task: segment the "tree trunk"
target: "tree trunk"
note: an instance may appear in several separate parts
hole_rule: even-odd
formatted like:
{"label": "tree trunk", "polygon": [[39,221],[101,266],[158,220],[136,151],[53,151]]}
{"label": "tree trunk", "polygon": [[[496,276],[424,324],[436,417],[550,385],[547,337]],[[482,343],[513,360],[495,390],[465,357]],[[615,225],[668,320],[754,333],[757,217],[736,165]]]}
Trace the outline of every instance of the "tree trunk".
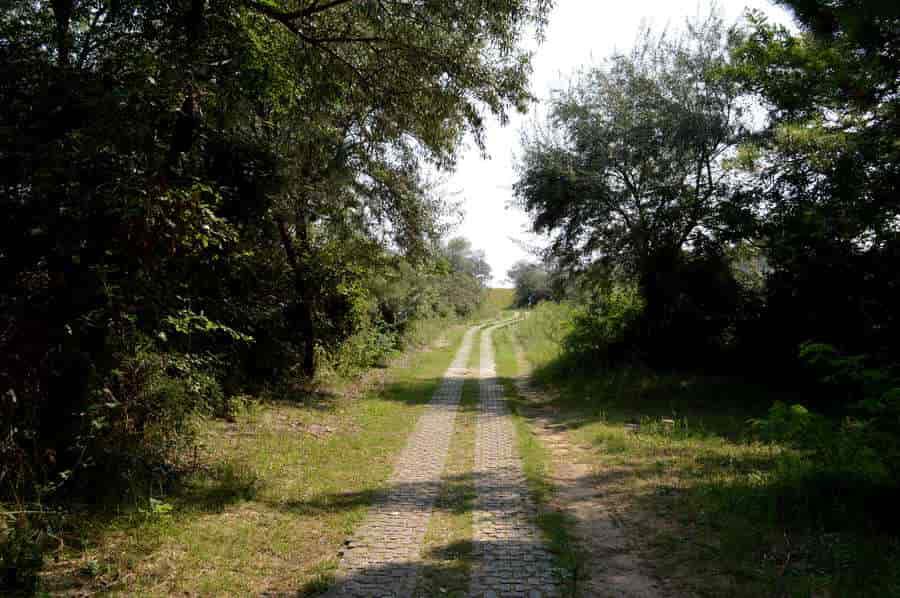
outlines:
{"label": "tree trunk", "polygon": [[668,338],[671,312],[677,291],[678,266],[680,261],[677,251],[671,250],[654,251],[642,261],[639,282],[640,291],[645,303],[642,331],[644,348],[652,360],[667,352],[668,346],[672,339]]}
{"label": "tree trunk", "polygon": [[280,238],[288,260],[294,274],[295,288],[298,300],[296,314],[297,325],[304,342],[302,369],[305,377],[312,379],[315,375],[317,367],[315,356],[315,330],[313,314],[313,307],[314,298],[307,284],[308,273],[304,263],[309,254],[308,219],[306,212],[302,207],[297,207],[296,238],[300,246],[299,254],[285,219],[280,216],[276,217]]}
{"label": "tree trunk", "polygon": [[55,32],[58,55],[57,58],[59,67],[68,68],[70,64],[70,59],[72,48],[72,39],[70,29],[70,24],[72,15],[74,8],[74,0],[52,0],[52,5],[56,28]]}

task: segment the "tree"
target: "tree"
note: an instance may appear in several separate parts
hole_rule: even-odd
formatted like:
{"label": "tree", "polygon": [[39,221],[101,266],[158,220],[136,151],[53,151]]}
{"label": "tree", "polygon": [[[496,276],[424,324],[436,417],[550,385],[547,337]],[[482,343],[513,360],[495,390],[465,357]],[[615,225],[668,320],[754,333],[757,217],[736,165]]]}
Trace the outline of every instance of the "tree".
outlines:
{"label": "tree", "polygon": [[900,300],[900,283],[897,276],[900,254],[900,147],[896,143],[900,122],[900,10],[895,3],[856,0],[832,2],[791,1],[783,3],[793,9],[803,31],[798,34],[767,22],[760,14],[750,14],[750,26],[735,47],[731,75],[769,108],[767,124],[743,146],[739,163],[751,177],[742,191],[745,235],[756,238],[771,269],[767,286],[767,340],[795,357],[797,344],[811,339],[834,343],[846,351],[871,352],[895,361],[900,355],[900,325],[895,307]]}
{"label": "tree", "polygon": [[491,266],[487,263],[485,252],[481,250],[473,250],[470,241],[462,237],[455,237],[448,241],[444,250],[452,271],[470,275],[479,283],[482,288],[486,288],[491,276]]}
{"label": "tree", "polygon": [[651,328],[665,326],[681,294],[679,270],[688,249],[695,255],[714,254],[721,208],[728,198],[728,173],[722,164],[742,135],[742,113],[735,84],[718,74],[729,61],[723,22],[714,15],[702,22],[688,25],[686,33],[677,37],[645,31],[632,52],[612,56],[604,67],[588,69],[575,78],[570,88],[551,99],[549,123],[525,136],[518,180],[514,188],[517,198],[532,217],[535,232],[552,234],[551,254],[573,266],[602,263],[606,270],[636,278],[646,303],[646,321]]}
{"label": "tree", "polygon": [[[73,464],[75,442],[94,435],[86,414],[103,412],[93,422],[126,421],[129,448],[146,438],[143,427],[159,424],[160,405],[187,397],[191,408],[208,409],[224,392],[196,392],[195,377],[234,388],[250,374],[288,372],[298,357],[308,378],[316,372],[316,356],[359,332],[372,304],[372,269],[387,267],[385,255],[398,255],[422,268],[435,258],[444,206],[423,181],[423,165],[451,168],[460,137],[469,132],[480,140],[485,114],[502,119],[528,102],[529,55],[517,45],[523,34],[543,25],[547,0],[417,2],[328,0],[190,0],[183,2],[81,0],[7,2],[0,14],[0,202],[5,214],[0,234],[0,402],[9,400],[16,458],[0,459],[3,464],[30,460],[32,481]],[[130,402],[149,397],[146,383],[121,384],[121,378],[151,362],[165,392],[147,399],[148,409],[129,411]],[[105,430],[97,435],[100,445],[115,435]],[[55,451],[54,467],[39,460]],[[105,448],[110,459],[126,451]]]}
{"label": "tree", "polygon": [[[278,215],[281,240],[294,272],[300,300],[297,311],[301,331],[307,339],[304,362],[308,375],[313,374],[315,334],[311,324],[315,298],[306,288],[311,269],[300,258],[306,254],[309,221],[336,207],[332,201],[337,179],[350,187],[337,212],[352,209],[370,224],[374,222],[403,250],[421,248],[433,229],[434,207],[420,200],[425,196],[417,182],[418,162],[424,157],[441,166],[450,166],[459,137],[468,130],[480,141],[483,109],[505,119],[509,107],[524,107],[529,57],[515,45],[526,27],[541,23],[549,4],[546,0],[521,1],[502,8],[468,0],[444,3],[373,2],[313,2],[303,7],[253,2],[244,4],[254,23],[262,28],[263,35],[292,48],[288,64],[278,66],[302,81],[313,78],[299,88],[313,91],[290,101],[289,114],[315,115],[312,126],[288,127],[291,132],[325,131],[325,139],[313,137],[299,143],[311,149],[312,160],[303,162],[289,209]],[[311,187],[324,187],[326,199],[312,208]]]}
{"label": "tree", "polygon": [[520,307],[530,307],[541,301],[551,299],[553,295],[551,284],[550,275],[542,265],[521,260],[513,265],[507,274],[508,279],[513,283],[515,292],[515,306]]}

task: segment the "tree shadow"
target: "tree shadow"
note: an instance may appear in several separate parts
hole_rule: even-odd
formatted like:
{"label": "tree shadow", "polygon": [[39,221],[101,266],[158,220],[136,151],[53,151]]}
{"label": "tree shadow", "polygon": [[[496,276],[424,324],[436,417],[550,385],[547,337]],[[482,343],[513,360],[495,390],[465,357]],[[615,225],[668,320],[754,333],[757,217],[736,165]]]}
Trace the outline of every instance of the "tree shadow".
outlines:
{"label": "tree shadow", "polygon": [[353,492],[342,492],[321,494],[308,499],[277,502],[262,502],[273,508],[304,515],[382,506],[399,515],[425,511],[431,512],[438,510],[454,514],[464,514],[474,511],[474,506],[470,501],[453,503],[449,507],[438,503],[437,499],[442,492],[461,492],[476,484],[490,484],[496,496],[492,504],[499,510],[515,508],[520,504],[520,484],[518,480],[507,484],[497,482],[494,477],[501,479],[513,479],[515,471],[507,471],[503,468],[497,468],[489,474],[480,476],[474,472],[445,476],[438,481],[387,483],[379,488]]}
{"label": "tree shadow", "polygon": [[[313,514],[339,510],[351,510],[371,504],[389,490],[388,486],[354,492],[334,493],[316,496],[307,500],[295,500],[284,502],[269,501],[260,495],[266,482],[254,474],[250,466],[244,467],[239,463],[226,462],[188,472],[180,479],[171,495],[178,503],[180,509],[196,513],[221,511],[230,504],[244,500],[254,499],[277,509],[296,513]],[[412,407],[429,404],[446,379],[433,377],[419,380],[386,384],[378,393],[379,400],[396,401]],[[471,482],[464,476],[445,478],[446,483],[458,486]],[[315,407],[322,409],[336,409],[339,397],[333,394],[329,404]],[[461,402],[456,408],[461,412],[478,408]],[[448,403],[433,403],[435,408],[449,408]],[[284,401],[276,404],[296,407],[297,403]],[[298,429],[296,434],[308,434],[304,430]],[[246,436],[254,436],[257,432],[249,431]],[[399,488],[408,492],[415,488]],[[326,441],[329,435],[324,435],[321,440]]]}
{"label": "tree shadow", "polygon": [[[310,581],[293,592],[267,593],[266,596],[326,596],[333,598],[348,596],[408,596],[416,598],[477,596],[511,597],[531,596],[530,591],[537,588],[535,581],[540,580],[539,596],[562,596],[559,572],[548,570],[549,578],[543,578],[523,560],[500,572],[482,568],[485,563],[477,557],[483,554],[500,554],[513,555],[531,553],[535,547],[531,542],[489,541],[481,542],[455,541],[429,549],[417,557],[395,562],[373,564],[343,576],[337,575],[327,576]],[[485,587],[473,579],[495,579],[491,587]],[[446,559],[449,554],[454,560]]]}
{"label": "tree shadow", "polygon": [[556,424],[572,430],[600,421],[616,424],[638,424],[646,420],[674,419],[684,423],[696,434],[703,436],[715,436],[727,441],[742,441],[748,436],[748,419],[763,417],[774,401],[779,400],[789,403],[803,402],[802,392],[781,387],[763,380],[752,380],[744,377],[711,375],[701,372],[656,371],[644,367],[628,366],[588,369],[582,364],[571,364],[568,359],[558,359],[535,369],[530,376],[530,383],[542,398],[536,402],[546,411],[557,411]]}

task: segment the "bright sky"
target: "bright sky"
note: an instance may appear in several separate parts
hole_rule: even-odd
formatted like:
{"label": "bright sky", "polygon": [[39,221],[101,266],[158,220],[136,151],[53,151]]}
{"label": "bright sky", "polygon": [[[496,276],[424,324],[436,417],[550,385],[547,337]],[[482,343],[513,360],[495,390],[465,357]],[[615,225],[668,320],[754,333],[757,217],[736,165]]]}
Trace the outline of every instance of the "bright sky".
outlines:
{"label": "bright sky", "polygon": [[[550,96],[551,90],[564,87],[570,75],[581,66],[598,63],[615,50],[626,50],[632,46],[643,22],[658,28],[667,26],[680,27],[686,18],[707,13],[709,4],[695,0],[556,0],[556,6],[551,14],[543,43],[537,47],[533,62],[532,92],[540,101]],[[532,257],[515,240],[523,241],[532,246],[542,244],[542,239],[528,233],[526,214],[510,204],[514,179],[514,156],[518,149],[520,131],[541,109],[535,105],[527,115],[513,115],[510,124],[502,128],[496,121],[488,125],[486,133],[486,149],[491,159],[485,160],[473,143],[461,156],[456,172],[448,178],[444,191],[462,201],[465,213],[464,220],[454,234],[468,238],[476,249],[485,249],[493,274],[492,286],[508,286],[505,274],[515,261]],[[787,23],[791,20],[785,11],[766,0],[719,0],[718,5],[727,22],[735,22],[744,13],[745,7],[762,10],[774,21]]]}

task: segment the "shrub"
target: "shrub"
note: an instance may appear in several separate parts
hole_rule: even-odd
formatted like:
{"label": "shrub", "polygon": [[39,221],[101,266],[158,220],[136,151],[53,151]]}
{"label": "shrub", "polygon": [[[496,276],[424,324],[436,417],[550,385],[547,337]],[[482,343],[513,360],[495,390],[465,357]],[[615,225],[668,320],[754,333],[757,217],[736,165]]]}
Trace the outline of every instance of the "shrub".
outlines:
{"label": "shrub", "polygon": [[628,283],[613,283],[607,291],[595,295],[585,308],[575,314],[571,333],[564,340],[564,350],[572,355],[589,357],[591,361],[600,361],[606,363],[622,361],[633,354],[632,334],[644,310],[644,302],[636,286]]}
{"label": "shrub", "polygon": [[900,496],[900,385],[889,368],[868,368],[865,356],[844,356],[834,347],[824,344],[805,344],[801,349],[801,358],[818,373],[823,391],[850,401],[843,404],[849,414],[838,420],[815,413],[800,405],[773,404],[766,418],[752,421],[754,429],[764,440],[782,442],[800,450],[800,457],[788,454],[782,456],[781,509],[791,517],[814,518],[819,525],[836,528],[846,527],[850,516],[874,522],[882,531],[898,530],[894,501]]}
{"label": "shrub", "polygon": [[63,519],[63,513],[45,508],[38,504],[21,503],[15,506],[13,511],[0,511],[0,594],[14,596],[32,596],[38,586],[38,576],[43,566],[47,552],[51,549],[60,545],[59,532]]}
{"label": "shrub", "polygon": [[19,593],[23,595],[31,595],[37,587],[39,573],[43,565],[44,559],[44,551],[40,540],[41,532],[31,527],[27,519],[21,516],[9,530],[0,546],[0,588],[12,593]]}

